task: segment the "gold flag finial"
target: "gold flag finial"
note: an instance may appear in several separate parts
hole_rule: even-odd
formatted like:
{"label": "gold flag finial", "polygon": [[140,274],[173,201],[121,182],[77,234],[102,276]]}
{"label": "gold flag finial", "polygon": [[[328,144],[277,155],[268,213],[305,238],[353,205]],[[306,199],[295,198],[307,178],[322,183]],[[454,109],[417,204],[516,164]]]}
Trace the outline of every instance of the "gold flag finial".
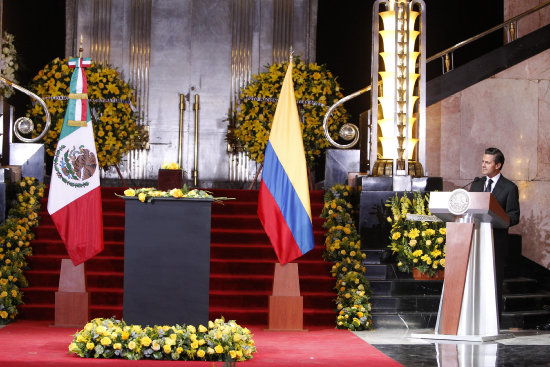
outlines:
{"label": "gold flag finial", "polygon": [[290,46],[289,53],[289,62],[292,63],[293,63],[294,54],[294,50],[292,46]]}
{"label": "gold flag finial", "polygon": [[83,52],[83,36],[82,33],[80,39],[79,54],[79,58],[82,58]]}

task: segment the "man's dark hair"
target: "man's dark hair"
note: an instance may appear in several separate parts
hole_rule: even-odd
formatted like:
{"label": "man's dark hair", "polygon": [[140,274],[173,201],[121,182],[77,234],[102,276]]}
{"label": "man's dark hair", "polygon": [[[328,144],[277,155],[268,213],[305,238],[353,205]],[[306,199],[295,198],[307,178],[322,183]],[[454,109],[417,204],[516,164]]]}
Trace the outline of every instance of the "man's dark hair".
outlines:
{"label": "man's dark hair", "polygon": [[502,152],[497,148],[491,147],[492,148],[488,148],[485,150],[485,154],[491,155],[495,156],[494,157],[495,164],[501,164],[500,170],[501,170],[504,164],[505,160],[505,158]]}

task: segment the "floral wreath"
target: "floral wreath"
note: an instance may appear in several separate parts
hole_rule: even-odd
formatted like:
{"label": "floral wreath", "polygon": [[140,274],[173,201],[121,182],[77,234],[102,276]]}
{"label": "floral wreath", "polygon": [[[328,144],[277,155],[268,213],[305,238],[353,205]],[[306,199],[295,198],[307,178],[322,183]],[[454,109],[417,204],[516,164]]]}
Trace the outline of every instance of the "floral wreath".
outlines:
{"label": "floral wreath", "polygon": [[[17,52],[14,45],[14,36],[11,34],[3,31],[1,48],[2,50],[0,65],[1,73],[5,78],[17,83],[17,79],[15,77],[15,73],[18,69],[17,58]],[[2,83],[0,83],[0,94],[5,98],[9,98],[14,92],[13,88]]]}
{"label": "floral wreath", "polygon": [[[135,104],[134,91],[126,82],[122,80],[117,70],[108,66],[93,63],[90,67],[84,69],[86,74],[88,85],[88,95],[91,113],[95,120],[93,124],[97,154],[99,166],[105,169],[114,165],[118,165],[125,154],[132,149],[137,135],[136,121],[138,116],[132,109],[132,104]],[[69,68],[67,59],[56,58],[42,69],[33,79],[29,89],[45,100],[51,116],[52,126],[44,138],[46,152],[51,156],[54,156],[68,102],[70,82],[73,70]],[[33,134],[37,137],[44,128],[45,119],[44,112],[40,104],[34,104],[28,110],[26,115],[35,121],[36,128]]]}
{"label": "floral wreath", "polygon": [[[282,86],[288,63],[284,62],[265,67],[269,70],[253,76],[251,82],[241,90],[239,107],[235,113],[229,117],[227,140],[234,151],[244,150],[249,158],[257,162],[262,163],[276,107],[276,102]],[[315,165],[316,160],[325,149],[330,145],[324,136],[322,121],[329,107],[343,97],[336,79],[325,65],[318,65],[314,63],[306,64],[297,59],[293,71],[293,82],[302,125],[302,133],[307,161],[310,166]],[[336,139],[337,124],[331,123],[338,120],[340,124],[347,123],[348,115],[345,109],[340,106],[334,110],[329,121],[329,129],[332,137]]]}

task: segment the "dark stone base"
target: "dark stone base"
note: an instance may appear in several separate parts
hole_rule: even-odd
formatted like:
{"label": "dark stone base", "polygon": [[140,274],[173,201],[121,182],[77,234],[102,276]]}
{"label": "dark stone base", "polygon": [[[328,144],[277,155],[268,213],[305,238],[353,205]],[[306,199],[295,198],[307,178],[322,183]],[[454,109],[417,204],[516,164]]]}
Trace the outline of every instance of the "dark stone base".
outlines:
{"label": "dark stone base", "polygon": [[124,283],[123,318],[128,324],[151,325],[170,325],[179,324],[206,325],[209,318],[210,233],[211,225],[211,200],[189,199],[170,199],[166,198],[156,199],[149,203],[143,203],[133,198],[126,198],[124,258]]}

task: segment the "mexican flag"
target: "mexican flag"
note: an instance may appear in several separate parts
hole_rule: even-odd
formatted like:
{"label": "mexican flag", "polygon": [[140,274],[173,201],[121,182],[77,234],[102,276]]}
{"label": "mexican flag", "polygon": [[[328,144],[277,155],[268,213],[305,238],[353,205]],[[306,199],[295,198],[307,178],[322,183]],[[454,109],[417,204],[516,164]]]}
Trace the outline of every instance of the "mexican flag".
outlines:
{"label": "mexican flag", "polygon": [[87,81],[83,68],[91,64],[91,60],[87,58],[74,58],[69,60],[69,67],[75,68],[71,79],[69,101],[53,162],[47,209],[66,247],[71,260],[75,266],[94,256],[103,250],[103,229],[99,169],[91,119],[87,97]]}

